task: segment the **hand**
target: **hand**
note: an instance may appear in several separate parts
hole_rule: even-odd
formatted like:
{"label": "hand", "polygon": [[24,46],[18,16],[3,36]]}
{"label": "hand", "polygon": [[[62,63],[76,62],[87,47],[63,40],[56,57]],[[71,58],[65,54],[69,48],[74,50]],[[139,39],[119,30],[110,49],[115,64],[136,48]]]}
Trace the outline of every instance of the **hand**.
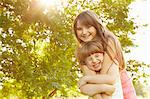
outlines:
{"label": "hand", "polygon": [[100,94],[95,94],[93,97],[93,99],[103,99],[102,95]]}
{"label": "hand", "polygon": [[83,76],[82,79],[81,77],[78,83],[79,88],[84,85],[87,84],[87,76]]}
{"label": "hand", "polygon": [[108,87],[109,90],[104,93],[111,96],[115,91],[115,87],[111,85],[107,87],[106,86],[106,90]]}

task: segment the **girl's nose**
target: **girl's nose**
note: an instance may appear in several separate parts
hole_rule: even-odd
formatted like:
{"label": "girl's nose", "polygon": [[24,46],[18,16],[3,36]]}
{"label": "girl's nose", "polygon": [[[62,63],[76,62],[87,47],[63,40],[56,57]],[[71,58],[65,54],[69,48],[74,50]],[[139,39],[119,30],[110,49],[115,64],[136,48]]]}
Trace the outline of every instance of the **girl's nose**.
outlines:
{"label": "girl's nose", "polygon": [[82,34],[85,35],[87,34],[87,29],[83,28]]}
{"label": "girl's nose", "polygon": [[92,58],[92,62],[95,63],[98,61],[94,58]]}

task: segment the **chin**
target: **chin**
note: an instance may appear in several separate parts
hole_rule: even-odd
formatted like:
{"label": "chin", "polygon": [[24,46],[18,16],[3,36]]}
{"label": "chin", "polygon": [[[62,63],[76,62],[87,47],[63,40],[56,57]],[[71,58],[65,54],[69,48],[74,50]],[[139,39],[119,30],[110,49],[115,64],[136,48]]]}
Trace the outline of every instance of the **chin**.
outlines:
{"label": "chin", "polygon": [[100,71],[101,69],[102,68],[98,69],[95,69],[95,71]]}
{"label": "chin", "polygon": [[93,39],[89,38],[83,41],[88,42],[92,40]]}
{"label": "chin", "polygon": [[92,40],[84,40],[84,42],[88,42]]}

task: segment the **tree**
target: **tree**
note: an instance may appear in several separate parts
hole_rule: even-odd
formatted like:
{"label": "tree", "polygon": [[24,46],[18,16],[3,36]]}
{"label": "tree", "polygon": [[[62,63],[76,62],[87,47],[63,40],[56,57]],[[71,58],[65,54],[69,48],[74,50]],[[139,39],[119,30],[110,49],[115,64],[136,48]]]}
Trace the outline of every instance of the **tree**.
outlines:
{"label": "tree", "polygon": [[0,4],[0,43],[2,46],[0,47],[1,53],[0,64],[1,68],[1,75],[0,73],[2,88],[1,93],[1,97],[10,97],[11,93],[17,96],[30,98],[33,97],[48,97],[52,95],[57,91],[60,92],[60,95],[65,96],[74,95],[74,96],[78,95],[77,87],[78,73],[78,64],[75,59],[74,51],[75,51],[76,42],[73,36],[72,27],[73,21],[76,15],[80,12],[86,9],[90,9],[95,11],[103,20],[107,25],[108,28],[117,35],[123,47],[125,52],[129,51],[128,46],[134,46],[132,39],[127,35],[131,34],[135,34],[135,28],[133,20],[128,20],[128,5],[133,1],[131,0],[123,1],[117,0],[116,1],[108,0],[95,1],[89,0],[69,0],[65,3],[58,7],[41,7],[39,0],[2,0]]}

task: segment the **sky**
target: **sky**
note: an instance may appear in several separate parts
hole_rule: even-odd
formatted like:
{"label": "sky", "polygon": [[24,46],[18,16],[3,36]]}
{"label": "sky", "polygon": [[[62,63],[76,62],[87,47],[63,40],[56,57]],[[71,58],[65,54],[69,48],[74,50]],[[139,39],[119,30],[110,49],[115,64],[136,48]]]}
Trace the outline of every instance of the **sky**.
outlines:
{"label": "sky", "polygon": [[[135,19],[134,21],[137,25],[141,26],[136,30],[137,32],[136,36],[131,37],[135,39],[134,42],[139,46],[135,48],[132,48],[131,53],[125,56],[130,59],[136,59],[136,60],[145,62],[146,64],[150,64],[150,43],[149,45],[150,41],[150,10],[149,12],[150,8],[150,0],[137,0],[130,5],[129,17],[131,17]],[[148,24],[148,26],[146,27],[142,26],[142,24]]]}
{"label": "sky", "polygon": [[[141,25],[140,26],[137,30],[136,29],[137,33],[136,35],[132,37],[132,38],[136,39],[133,41],[139,46],[135,48],[132,48],[131,53],[125,55],[127,59],[134,59],[147,64],[150,64],[150,10],[149,12],[150,8],[150,0],[137,0],[130,5],[129,17],[136,19],[134,21],[137,25]],[[150,78],[146,79],[148,80],[148,85],[144,88],[150,88]],[[150,74],[150,68],[145,70],[146,73]],[[147,27],[143,27],[142,24],[148,24],[148,26]]]}

